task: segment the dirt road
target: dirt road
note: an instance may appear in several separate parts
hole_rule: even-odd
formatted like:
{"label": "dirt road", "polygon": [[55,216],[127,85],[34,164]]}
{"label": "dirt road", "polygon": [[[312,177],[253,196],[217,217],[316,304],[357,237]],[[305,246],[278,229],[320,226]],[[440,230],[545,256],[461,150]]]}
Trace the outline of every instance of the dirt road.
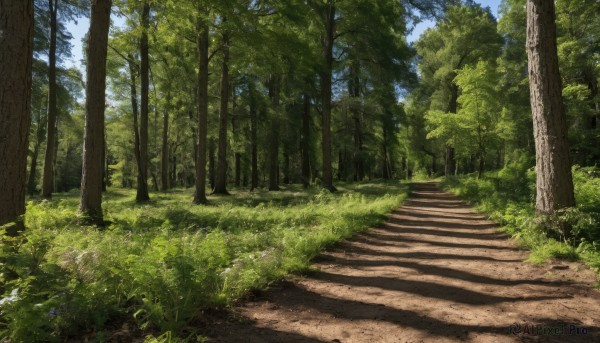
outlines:
{"label": "dirt road", "polygon": [[402,207],[392,213],[388,221],[322,255],[314,264],[318,271],[296,282],[287,282],[243,305],[239,310],[240,320],[224,320],[216,324],[208,335],[217,342],[400,342],[600,342],[600,293],[592,287],[596,281],[595,274],[578,263],[556,262],[540,265],[526,264],[527,252],[521,250],[491,222],[454,196],[441,191],[432,183],[414,184],[412,195]]}

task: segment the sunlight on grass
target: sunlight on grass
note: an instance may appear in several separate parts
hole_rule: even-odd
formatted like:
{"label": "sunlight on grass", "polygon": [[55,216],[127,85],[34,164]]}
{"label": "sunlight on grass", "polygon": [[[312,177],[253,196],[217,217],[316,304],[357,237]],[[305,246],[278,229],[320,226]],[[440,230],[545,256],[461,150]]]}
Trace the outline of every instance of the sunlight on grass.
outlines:
{"label": "sunlight on grass", "polygon": [[2,283],[5,298],[16,289],[17,297],[2,304],[1,336],[10,336],[16,341],[52,341],[59,337],[94,331],[112,321],[129,321],[132,317],[139,328],[164,333],[179,331],[206,309],[231,305],[253,289],[262,289],[291,273],[305,270],[310,262],[322,249],[384,220],[387,214],[400,205],[406,194],[406,187],[397,182],[374,182],[353,185],[341,184],[336,194],[316,189],[305,190],[296,186],[289,186],[278,192],[250,192],[235,189],[232,196],[209,198],[209,206],[192,206],[192,190],[174,190],[167,193],[155,193],[148,204],[136,204],[134,190],[111,189],[105,196],[105,219],[111,223],[105,230],[77,226],[78,193],[57,194],[52,202],[32,200],[28,202],[26,222],[28,230],[17,251],[2,251],[5,262],[3,270],[12,272],[13,278],[4,273]]}

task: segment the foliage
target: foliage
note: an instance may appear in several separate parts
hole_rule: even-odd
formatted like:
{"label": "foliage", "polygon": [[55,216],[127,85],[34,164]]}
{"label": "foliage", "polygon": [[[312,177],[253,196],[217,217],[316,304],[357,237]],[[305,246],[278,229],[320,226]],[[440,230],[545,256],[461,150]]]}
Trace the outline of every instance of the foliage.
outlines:
{"label": "foliage", "polygon": [[181,334],[187,323],[202,316],[202,310],[230,305],[253,289],[263,289],[290,273],[303,271],[321,250],[383,220],[405,197],[405,188],[397,182],[373,182],[339,186],[341,192],[334,194],[314,189],[303,191],[295,185],[277,193],[239,191],[232,197],[210,199],[212,204],[206,207],[192,206],[190,192],[180,189],[153,195],[153,202],[143,205],[135,204],[135,194],[130,190],[113,189],[106,195],[105,218],[113,223],[104,230],[77,227],[77,199],[75,193],[59,194],[53,202],[29,201],[26,220],[28,231],[12,245],[2,245],[2,289],[4,293],[1,303],[0,335],[16,341],[58,341],[60,337],[77,335],[83,332],[95,332],[98,337],[109,333],[104,331],[111,321],[134,321],[140,329],[171,335]]}
{"label": "foliage", "polygon": [[[505,226],[505,230],[515,237],[524,246],[531,249],[530,261],[540,263],[550,258],[582,259],[600,273],[600,211],[600,197],[597,190],[600,185],[600,169],[589,167],[584,168],[575,166],[573,170],[577,207],[565,209],[552,218],[535,219],[534,207],[535,193],[535,174],[528,159],[524,153],[520,157],[498,172],[488,172],[483,180],[467,175],[463,177],[451,178],[444,181],[444,186],[477,205],[479,209],[487,213],[494,220]],[[575,239],[566,241],[557,233],[547,230],[548,227],[561,227],[557,223],[566,224],[571,227]],[[540,225],[545,225],[544,230]]]}

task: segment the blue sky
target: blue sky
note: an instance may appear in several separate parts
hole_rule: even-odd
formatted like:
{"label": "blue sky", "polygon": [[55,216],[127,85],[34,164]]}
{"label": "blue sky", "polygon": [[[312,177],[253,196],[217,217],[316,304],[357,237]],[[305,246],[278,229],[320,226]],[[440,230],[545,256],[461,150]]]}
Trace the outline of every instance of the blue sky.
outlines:
{"label": "blue sky", "polygon": [[[73,37],[72,44],[73,44],[73,48],[72,52],[73,56],[70,60],[66,61],[67,66],[81,67],[83,65],[82,61],[83,57],[82,44],[82,40],[86,33],[89,27],[89,19],[80,19],[77,23],[73,22],[68,23],[67,28]],[[417,25],[408,37],[409,42],[417,40],[424,30],[433,26],[435,23],[431,21],[424,21]],[[493,14],[497,17],[498,9],[501,0],[474,0],[485,7],[486,6],[490,7]]]}

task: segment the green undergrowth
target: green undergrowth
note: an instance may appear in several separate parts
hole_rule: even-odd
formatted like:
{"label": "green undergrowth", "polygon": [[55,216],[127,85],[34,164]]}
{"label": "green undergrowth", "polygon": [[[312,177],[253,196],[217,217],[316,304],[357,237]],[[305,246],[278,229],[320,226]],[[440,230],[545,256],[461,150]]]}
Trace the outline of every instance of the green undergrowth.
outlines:
{"label": "green undergrowth", "polygon": [[191,204],[192,190],[175,190],[151,195],[152,200],[146,204],[136,204],[134,190],[112,189],[105,196],[105,219],[111,224],[105,229],[77,226],[78,192],[57,195],[52,202],[32,200],[28,202],[26,219],[27,231],[21,239],[2,245],[1,257],[2,269],[0,311],[0,337],[9,337],[15,342],[57,341],[91,332],[97,341],[107,340],[111,327],[120,327],[118,323],[133,322],[141,330],[165,337],[196,337],[190,323],[200,318],[204,310],[230,306],[252,290],[265,288],[289,274],[306,270],[310,260],[324,248],[382,221],[406,197],[406,187],[398,182],[373,182],[356,184],[341,184],[335,194],[317,189],[304,190],[296,186],[289,186],[279,192],[256,192],[234,191],[231,197],[209,197],[210,205],[196,206]]}
{"label": "green undergrowth", "polygon": [[540,220],[536,220],[534,208],[535,196],[535,173],[532,168],[528,168],[531,162],[524,157],[516,159],[500,171],[487,173],[483,178],[479,179],[474,175],[449,178],[442,183],[443,187],[476,205],[479,210],[488,214],[491,219],[497,222],[524,247],[530,250],[529,262],[542,263],[552,258],[572,260],[582,260],[600,274],[600,170],[596,168],[582,168],[577,166],[573,167],[573,173],[577,206],[563,211],[555,218],[547,218],[546,222],[557,221],[567,223],[572,228],[573,238],[566,240],[560,234],[547,228],[553,225],[544,225],[545,229],[541,229]]}

